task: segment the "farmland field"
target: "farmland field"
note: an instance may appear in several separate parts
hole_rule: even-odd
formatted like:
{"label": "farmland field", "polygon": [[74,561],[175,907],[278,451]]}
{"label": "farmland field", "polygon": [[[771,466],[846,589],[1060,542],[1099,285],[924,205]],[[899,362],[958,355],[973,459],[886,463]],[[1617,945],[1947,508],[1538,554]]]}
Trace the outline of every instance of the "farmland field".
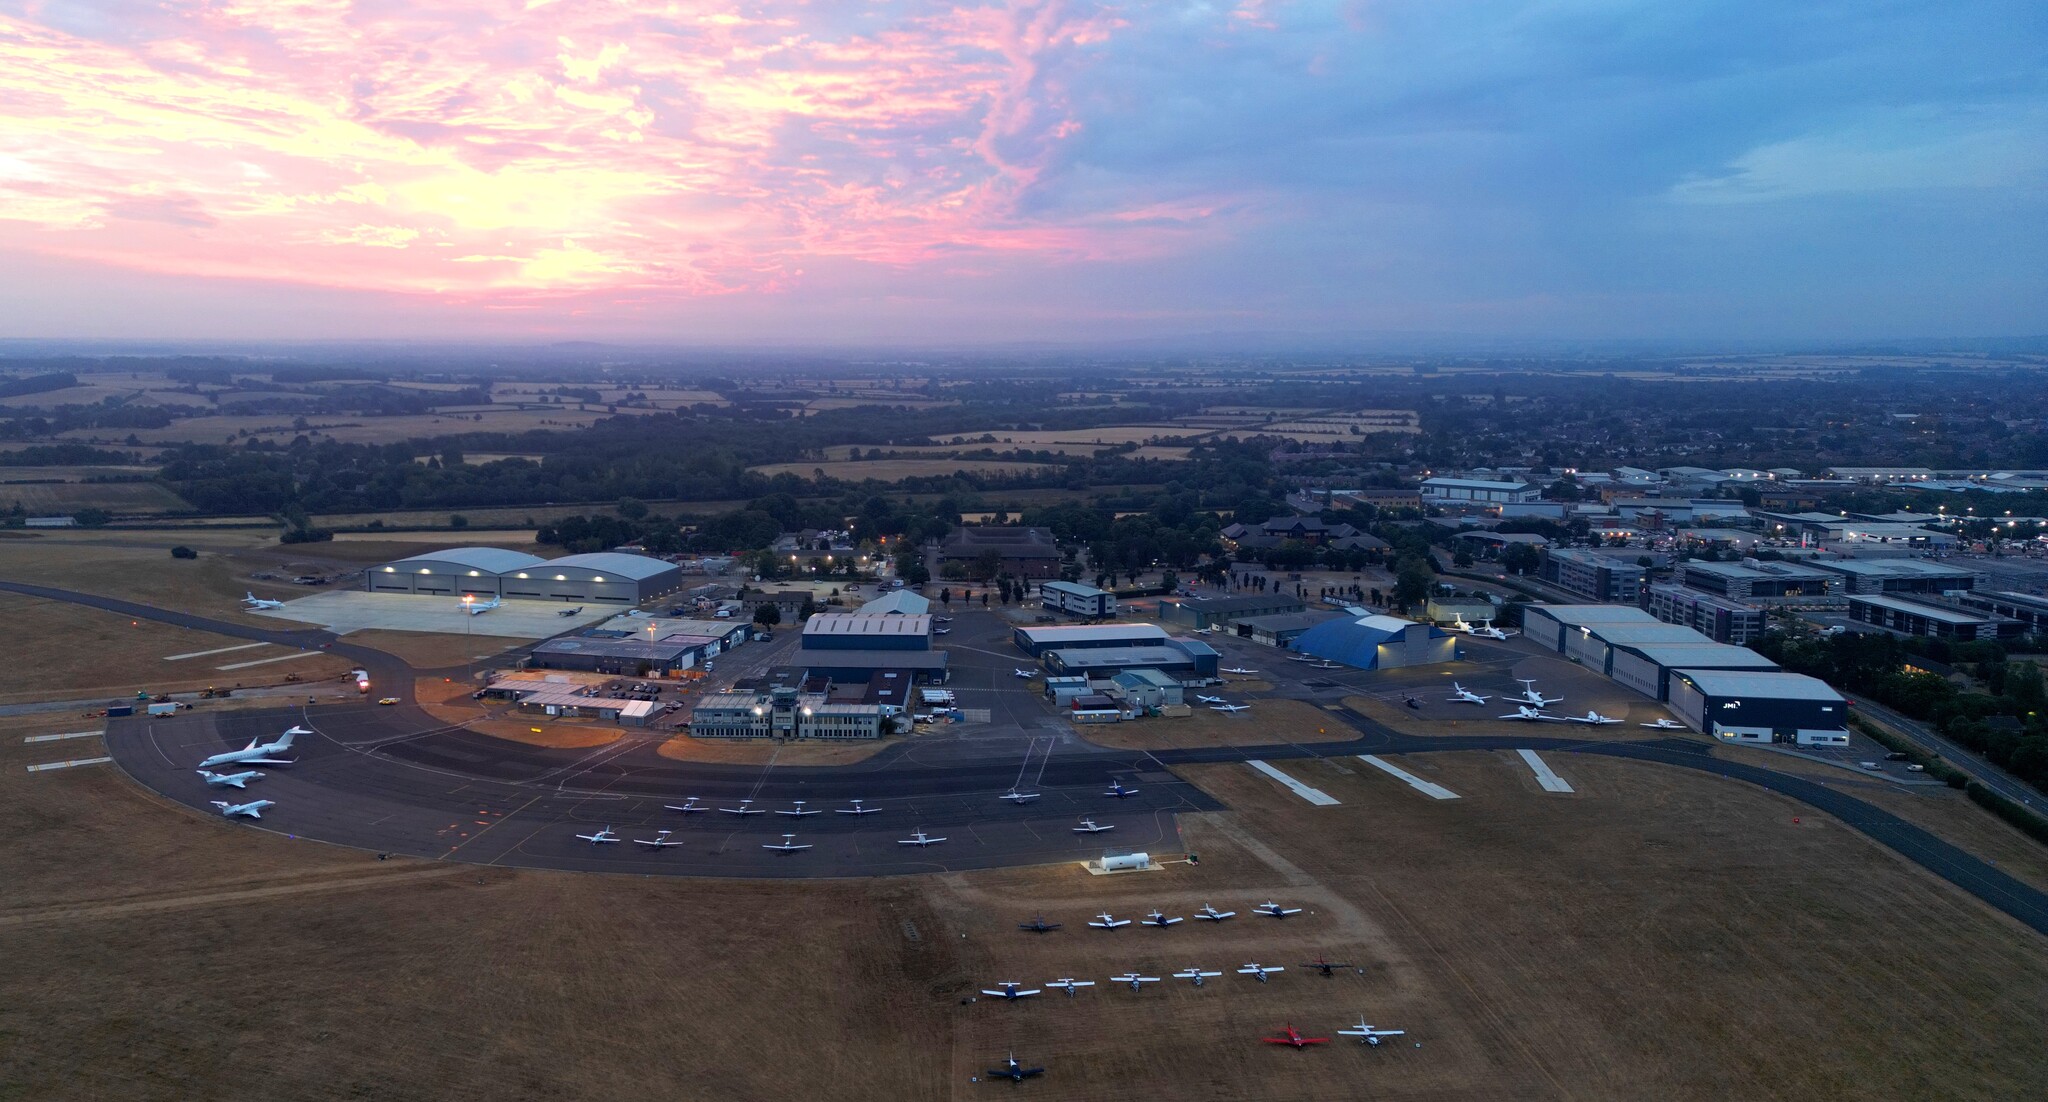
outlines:
{"label": "farmland field", "polygon": [[19,502],[30,515],[68,514],[81,509],[96,508],[116,513],[159,513],[190,510],[191,506],[171,490],[154,482],[91,483],[87,482],[0,484],[0,506]]}
{"label": "farmland field", "polygon": [[[574,406],[509,408],[467,413],[412,414],[386,417],[308,416],[311,430],[302,432],[292,427],[293,417],[277,415],[216,415],[180,420],[162,429],[135,429],[132,435],[146,443],[242,441],[244,431],[254,438],[285,443],[300,435],[349,443],[380,444],[474,432],[520,432],[536,429],[582,428],[613,415],[600,408],[580,412]],[[128,431],[77,429],[62,434],[63,440],[117,445],[129,435]],[[651,412],[621,408],[620,414]]]}
{"label": "farmland field", "polygon": [[1048,465],[1037,463],[932,458],[922,459],[873,460],[781,463],[749,468],[764,475],[791,474],[807,478],[816,470],[822,470],[827,477],[851,481],[871,479],[888,482],[914,477],[943,476],[958,473],[1004,474],[1033,473],[1056,469]]}

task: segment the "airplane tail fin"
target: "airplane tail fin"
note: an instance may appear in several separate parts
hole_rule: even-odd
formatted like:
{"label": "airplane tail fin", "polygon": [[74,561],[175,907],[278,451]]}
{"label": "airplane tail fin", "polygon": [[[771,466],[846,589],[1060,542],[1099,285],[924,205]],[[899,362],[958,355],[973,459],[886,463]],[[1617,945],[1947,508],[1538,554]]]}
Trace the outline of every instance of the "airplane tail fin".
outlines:
{"label": "airplane tail fin", "polygon": [[289,728],[280,736],[277,745],[280,750],[289,748],[298,734],[302,733],[302,729],[296,726]]}

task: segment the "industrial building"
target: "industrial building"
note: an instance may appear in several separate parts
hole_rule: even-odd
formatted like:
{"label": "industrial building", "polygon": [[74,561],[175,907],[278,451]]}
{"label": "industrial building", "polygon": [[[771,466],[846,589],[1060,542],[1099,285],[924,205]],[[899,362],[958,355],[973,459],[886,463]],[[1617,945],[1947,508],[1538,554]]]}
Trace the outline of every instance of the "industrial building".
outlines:
{"label": "industrial building", "polygon": [[1159,601],[1156,614],[1161,621],[1189,630],[1209,630],[1229,626],[1239,619],[1262,616],[1300,613],[1307,607],[1298,597],[1284,593],[1263,594],[1208,598],[1164,598]]}
{"label": "industrial building", "polygon": [[1000,573],[1024,579],[1042,579],[1058,577],[1061,555],[1050,529],[1042,527],[962,527],[940,543],[938,558],[941,568],[953,563],[970,570],[979,564],[993,564]]}
{"label": "industrial building", "polygon": [[747,642],[753,632],[750,624],[731,621],[708,621],[639,616],[618,616],[577,636],[552,639],[535,646],[526,663],[533,668],[588,672],[628,676],[672,677],[702,666],[708,661]]}
{"label": "industrial building", "polygon": [[1540,569],[1541,579],[1593,601],[1633,604],[1639,602],[1648,571],[1634,560],[1641,552],[1627,552],[1626,556],[1605,554],[1591,549],[1567,548],[1551,548],[1544,551]]}
{"label": "industrial building", "polygon": [[1984,580],[1982,575],[1969,569],[1926,560],[1901,558],[1869,560],[1809,560],[1808,565],[1843,577],[1842,591],[1847,594],[1937,594],[1974,590]]}
{"label": "industrial building", "polygon": [[691,736],[700,738],[873,739],[881,736],[883,724],[882,708],[875,704],[830,703],[824,693],[804,692],[794,687],[780,687],[764,692],[733,691],[708,696],[696,705],[689,726]]}
{"label": "industrial building", "polygon": [[2020,622],[2026,631],[2037,634],[2048,634],[2048,597],[2005,591],[1974,591],[1959,598],[1961,603],[1970,608],[2010,618]]}
{"label": "industrial building", "polygon": [[1420,496],[1426,504],[1462,504],[1536,501],[1541,495],[1538,487],[1518,482],[1432,477],[1420,483]]}
{"label": "industrial building", "polygon": [[1128,670],[1153,669],[1184,682],[1210,680],[1218,676],[1219,655],[1214,649],[1195,641],[1169,639],[1165,644],[1141,646],[1100,646],[1049,650],[1042,656],[1046,668],[1055,675],[1106,679]]}
{"label": "industrial building", "polygon": [[1361,669],[1376,670],[1450,662],[1460,657],[1454,637],[1440,628],[1385,615],[1370,615],[1361,617],[1342,616],[1310,628],[1294,640],[1293,649],[1307,655]]}
{"label": "industrial building", "polygon": [[1618,683],[1658,700],[1667,700],[1672,672],[1679,670],[1724,670],[1767,672],[1779,669],[1776,663],[1746,648],[1714,643],[1673,644],[1665,643],[1614,644],[1610,660],[1610,677]]}
{"label": "industrial building", "polygon": [[1156,669],[1140,668],[1122,671],[1111,678],[1113,695],[1135,709],[1153,709],[1184,704],[1184,686],[1180,681]]}
{"label": "industrial building", "polygon": [[572,555],[552,560],[502,548],[468,547],[429,552],[370,567],[365,572],[366,590],[457,597],[468,595],[487,600],[497,598],[632,605],[666,596],[681,588],[681,570],[673,564],[647,556],[614,552]]}
{"label": "industrial building", "polygon": [[1851,619],[1903,634],[1964,641],[2019,638],[2027,628],[2021,621],[1989,612],[1913,601],[1888,596],[1859,594],[1848,597],[1848,614]]}
{"label": "industrial building", "polygon": [[1685,587],[1737,600],[1805,598],[1824,599],[1839,590],[1844,582],[1841,575],[1796,563],[1751,561],[1740,563],[1686,561],[1678,565],[1677,580]]}
{"label": "industrial building", "polygon": [[801,647],[806,652],[833,650],[928,651],[932,648],[932,618],[928,615],[865,615],[853,613],[814,614],[803,625]]}
{"label": "industrial building", "polygon": [[931,601],[923,596],[905,589],[898,589],[869,601],[856,610],[854,614],[864,616],[884,615],[921,616],[930,614]]}
{"label": "industrial building", "polygon": [[1568,659],[1604,676],[1612,674],[1613,648],[1622,645],[1700,645],[1713,643],[1710,638],[1687,627],[1658,622],[1648,624],[1630,623],[1589,625],[1565,634],[1563,653]]}
{"label": "industrial building", "polygon": [[1113,623],[1096,625],[1022,626],[1013,629],[1013,641],[1017,647],[1033,657],[1040,657],[1053,649],[1078,649],[1104,647],[1165,646],[1170,637],[1164,629],[1152,624]]}
{"label": "industrial building", "polygon": [[1781,742],[1805,745],[1847,745],[1847,701],[1822,681],[1808,676],[1783,672],[1749,672],[1686,670],[1673,672],[1668,697],[1672,712],[1687,725],[1710,736],[1736,742]]}
{"label": "industrial building", "polygon": [[1767,628],[1767,617],[1763,608],[1713,594],[1675,585],[1659,583],[1649,586],[1649,611],[1658,621],[1690,627],[1718,643],[1744,645],[1761,636]]}
{"label": "industrial building", "polygon": [[1058,581],[1043,581],[1039,586],[1042,607],[1084,617],[1106,617],[1116,614],[1118,601],[1112,593],[1096,587],[1074,582]]}
{"label": "industrial building", "polygon": [[1290,647],[1301,635],[1318,625],[1343,615],[1325,611],[1312,611],[1251,617],[1239,619],[1233,625],[1238,634],[1261,644],[1284,648]]}
{"label": "industrial building", "polygon": [[1599,624],[1660,624],[1660,620],[1639,608],[1617,605],[1530,605],[1523,606],[1523,633],[1530,639],[1555,652],[1563,653],[1566,635]]}

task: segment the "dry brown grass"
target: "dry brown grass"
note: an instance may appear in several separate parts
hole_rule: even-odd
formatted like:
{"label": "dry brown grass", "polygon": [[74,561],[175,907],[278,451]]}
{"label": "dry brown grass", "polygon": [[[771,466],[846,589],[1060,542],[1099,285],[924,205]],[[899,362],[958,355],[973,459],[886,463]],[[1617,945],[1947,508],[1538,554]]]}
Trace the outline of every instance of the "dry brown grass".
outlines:
{"label": "dry brown grass", "polygon": [[487,668],[489,663],[479,656],[489,656],[520,645],[521,641],[502,637],[470,636],[434,633],[375,630],[351,632],[346,638],[349,643],[373,648],[399,657],[417,669],[442,669],[473,664],[479,669]]}
{"label": "dry brown grass", "polygon": [[1152,718],[1114,724],[1077,726],[1076,731],[1090,743],[1122,749],[1179,749],[1212,746],[1264,745],[1279,742],[1309,743],[1347,741],[1357,737],[1355,730],[1310,703],[1291,700],[1264,700],[1255,702],[1250,712],[1216,713],[1189,696],[1192,716],[1181,718]]}

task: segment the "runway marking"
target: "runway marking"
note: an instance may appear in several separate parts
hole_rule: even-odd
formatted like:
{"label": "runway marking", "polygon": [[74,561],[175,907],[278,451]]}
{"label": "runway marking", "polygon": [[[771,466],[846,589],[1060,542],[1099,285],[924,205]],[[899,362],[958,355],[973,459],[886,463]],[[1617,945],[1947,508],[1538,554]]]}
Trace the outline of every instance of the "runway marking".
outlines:
{"label": "runway marking", "polygon": [[1538,755],[1535,751],[1528,749],[1521,749],[1516,752],[1530,766],[1542,788],[1549,792],[1572,793],[1573,787],[1550,768]]}
{"label": "runway marking", "polygon": [[320,651],[301,651],[290,654],[215,667],[218,671],[229,671],[278,662],[287,661],[321,655]]}
{"label": "runway marking", "polygon": [[1359,759],[1402,781],[1431,798],[1440,800],[1461,798],[1457,794],[1440,785],[1422,779],[1373,755],[1358,755]]}
{"label": "runway marking", "polygon": [[272,645],[266,641],[246,644],[196,652],[190,652],[176,655],[166,656],[161,660],[168,661],[179,661],[192,658],[202,657],[257,648]]}
{"label": "runway marking", "polygon": [[27,744],[39,743],[80,738],[104,736],[104,730],[95,730],[66,733],[37,735],[25,737],[23,741]]}
{"label": "runway marking", "polygon": [[1286,774],[1263,760],[1247,760],[1246,764],[1253,769],[1283,784],[1296,794],[1314,806],[1333,806],[1341,803],[1326,793],[1310,786]]}
{"label": "runway marking", "polygon": [[450,848],[447,852],[435,860],[444,860],[457,851],[475,841],[501,824],[516,817],[519,813],[545,797],[545,793],[533,797],[518,808],[503,814],[489,825]]}
{"label": "runway marking", "polygon": [[113,760],[110,756],[97,757],[31,765],[26,767],[28,772],[36,772],[107,763]]}

